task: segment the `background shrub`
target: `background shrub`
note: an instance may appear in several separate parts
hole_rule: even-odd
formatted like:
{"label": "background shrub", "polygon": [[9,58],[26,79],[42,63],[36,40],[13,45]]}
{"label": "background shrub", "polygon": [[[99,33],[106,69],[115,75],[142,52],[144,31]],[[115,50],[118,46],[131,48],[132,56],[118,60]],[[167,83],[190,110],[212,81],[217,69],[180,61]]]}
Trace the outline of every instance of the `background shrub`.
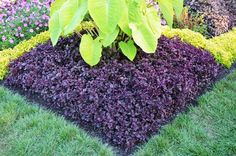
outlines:
{"label": "background shrub", "polygon": [[117,53],[110,51],[104,51],[101,61],[98,65],[92,68],[85,64],[80,55],[78,50],[79,38],[75,35],[69,38],[60,40],[56,47],[52,47],[50,42],[39,46],[15,60],[10,65],[10,72],[5,82],[6,85],[16,87],[37,95],[38,95],[46,101],[45,106],[55,110],[72,120],[76,121],[87,126],[91,126],[101,132],[105,138],[113,144],[123,148],[128,149],[139,143],[143,142],[171,117],[186,106],[209,85],[219,72],[220,68],[208,52],[202,51],[184,43],[177,39],[168,39],[162,36],[159,40],[158,49],[156,53],[152,55],[139,51],[133,63],[129,62],[121,53]]}
{"label": "background shrub", "polygon": [[44,31],[48,29],[48,22],[49,16],[48,18],[50,4],[52,0],[32,0],[34,1],[26,0],[18,0],[13,4],[9,2],[1,2],[3,3],[0,8],[0,13],[1,11],[0,18],[0,50],[13,47],[23,40],[28,39],[33,36],[34,36],[40,32]]}
{"label": "background shrub", "polygon": [[173,28],[185,29],[189,29],[200,33],[206,37],[210,37],[208,35],[207,29],[207,25],[204,22],[204,16],[197,13],[189,12],[188,7],[185,7],[182,12],[179,18],[177,20],[176,16],[174,19]]}

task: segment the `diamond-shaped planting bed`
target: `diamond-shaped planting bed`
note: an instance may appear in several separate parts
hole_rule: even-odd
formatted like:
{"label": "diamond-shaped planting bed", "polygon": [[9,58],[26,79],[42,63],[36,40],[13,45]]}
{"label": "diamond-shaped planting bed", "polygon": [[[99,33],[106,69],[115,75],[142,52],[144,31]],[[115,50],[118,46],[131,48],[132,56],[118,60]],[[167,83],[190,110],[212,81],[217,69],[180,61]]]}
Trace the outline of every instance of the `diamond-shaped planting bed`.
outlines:
{"label": "diamond-shaped planting bed", "polygon": [[153,134],[157,132],[159,128],[177,113],[184,109],[193,100],[215,79],[219,72],[221,67],[217,65],[209,53],[186,44],[177,39],[168,39],[163,36],[159,39],[158,48],[156,54],[146,54],[140,50],[134,62],[130,62],[120,53],[107,50],[103,52],[103,56],[101,62],[96,66],[92,68],[85,64],[81,58],[78,50],[79,44],[78,37],[75,35],[69,38],[61,39],[56,47],[52,47],[50,42],[39,46],[24,55],[10,64],[10,72],[5,81],[6,85],[22,90],[35,96],[36,95],[44,100],[43,105],[63,115],[67,118],[77,122],[83,127],[88,127],[102,134],[103,138],[112,144],[128,151],[136,145],[145,141]]}

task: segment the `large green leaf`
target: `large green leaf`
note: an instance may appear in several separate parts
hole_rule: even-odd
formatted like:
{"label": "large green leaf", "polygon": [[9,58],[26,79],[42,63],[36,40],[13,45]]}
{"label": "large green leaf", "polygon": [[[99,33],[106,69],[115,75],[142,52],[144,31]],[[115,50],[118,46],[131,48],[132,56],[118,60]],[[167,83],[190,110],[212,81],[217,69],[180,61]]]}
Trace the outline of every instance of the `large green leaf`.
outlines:
{"label": "large green leaf", "polygon": [[155,8],[153,7],[149,7],[151,8],[147,8],[146,13],[147,22],[149,26],[157,39],[158,38],[161,36],[161,21],[160,16],[157,15],[157,12]]}
{"label": "large green leaf", "polygon": [[120,4],[121,0],[88,0],[88,9],[91,16],[95,22],[96,24],[102,32],[108,34],[114,32],[121,17],[122,13],[122,9]]}
{"label": "large green leaf", "polygon": [[160,10],[162,13],[164,17],[167,22],[167,23],[171,28],[173,24],[173,19],[174,13],[173,4],[172,0],[157,0],[158,2],[158,3]]}
{"label": "large green leaf", "polygon": [[147,15],[143,13],[142,5],[140,5],[140,2],[132,2],[134,3],[129,3],[129,27],[131,28],[132,32],[132,36],[135,42],[144,52],[149,53],[154,53],[156,49],[157,45],[157,40],[158,38],[154,31],[154,28],[152,31],[152,27],[148,24],[148,19]]}
{"label": "large green leaf", "polygon": [[133,61],[137,53],[137,50],[135,46],[133,41],[131,40],[130,40],[126,43],[122,41],[119,43],[119,46],[122,52],[129,60]]}
{"label": "large green leaf", "polygon": [[66,1],[67,0],[56,0],[51,4],[50,11],[50,17],[55,13],[63,6]]}
{"label": "large green leaf", "polygon": [[49,21],[49,28],[50,36],[53,46],[55,46],[59,38],[62,31],[60,24],[60,23],[59,19],[60,21],[59,14],[57,13],[53,15],[52,15]]}
{"label": "large green leaf", "polygon": [[175,13],[177,17],[178,18],[179,18],[183,10],[183,6],[184,0],[172,0],[173,7],[175,11]]}
{"label": "large green leaf", "polygon": [[137,25],[137,24],[130,23],[129,25],[132,30],[132,35],[134,40],[136,44],[140,46],[143,51],[147,53],[154,53],[156,49],[157,45],[157,39],[150,29],[149,29],[145,26],[140,25],[142,24]]}
{"label": "large green leaf", "polygon": [[122,15],[120,20],[118,24],[122,31],[128,35],[129,36],[131,36],[132,32],[130,28],[129,27],[128,7],[126,1],[127,0],[121,0],[121,5],[123,10],[122,11]]}
{"label": "large green leaf", "polygon": [[98,39],[92,40],[94,39],[90,36],[92,35],[86,35],[86,34],[82,36],[80,46],[80,53],[85,62],[91,66],[93,66],[99,63],[101,57],[102,49],[102,45],[99,41]]}
{"label": "large green leaf", "polygon": [[57,0],[53,2],[50,9],[50,17],[51,15],[49,22],[49,29],[51,36],[50,36],[54,46],[57,43],[59,36],[63,33],[66,26],[68,26],[67,29],[67,33],[71,31],[71,29],[75,28],[82,20],[87,11],[87,5],[86,1],[88,0],[63,0],[65,1],[59,0]]}
{"label": "large green leaf", "polygon": [[88,10],[87,7],[88,3],[87,5],[87,0],[80,0],[78,1],[77,2],[77,7],[73,17],[72,18],[69,24],[65,27],[64,31],[65,35],[66,35],[73,32],[75,28],[79,25],[84,18]]}
{"label": "large green leaf", "polygon": [[108,47],[109,46],[114,42],[117,37],[119,33],[119,28],[117,27],[114,32],[113,32],[109,34],[105,34],[101,32],[100,31],[99,36],[102,40],[102,43],[104,47]]}

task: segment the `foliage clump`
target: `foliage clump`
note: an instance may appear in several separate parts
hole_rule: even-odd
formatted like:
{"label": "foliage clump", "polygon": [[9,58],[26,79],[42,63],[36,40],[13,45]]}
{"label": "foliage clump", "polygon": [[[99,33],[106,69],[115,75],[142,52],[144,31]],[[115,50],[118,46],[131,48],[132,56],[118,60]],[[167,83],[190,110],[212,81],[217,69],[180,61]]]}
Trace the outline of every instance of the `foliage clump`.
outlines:
{"label": "foliage clump", "polygon": [[169,26],[172,26],[174,13],[178,18],[183,8],[183,0],[157,0],[160,10],[158,13],[156,9],[151,3],[146,3],[146,0],[114,0],[110,1],[104,0],[56,0],[52,4],[50,10],[49,28],[52,44],[55,46],[60,36],[65,36],[74,32],[77,26],[86,21],[93,22],[95,25],[92,31],[87,31],[87,33],[81,35],[80,53],[85,62],[91,66],[94,66],[98,64],[100,60],[103,48],[109,47],[116,50],[120,49],[123,54],[130,60],[134,59],[137,53],[136,44],[146,53],[154,53],[157,47],[158,38],[161,36],[161,32],[160,13],[162,13]]}

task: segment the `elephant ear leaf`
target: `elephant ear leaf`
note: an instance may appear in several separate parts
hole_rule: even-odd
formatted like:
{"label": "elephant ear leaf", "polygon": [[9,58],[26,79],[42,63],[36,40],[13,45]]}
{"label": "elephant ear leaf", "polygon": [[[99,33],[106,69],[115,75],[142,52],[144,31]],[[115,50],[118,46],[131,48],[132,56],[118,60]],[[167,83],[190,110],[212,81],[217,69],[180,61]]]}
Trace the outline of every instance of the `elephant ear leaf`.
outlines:
{"label": "elephant ear leaf", "polygon": [[120,0],[88,0],[88,9],[91,16],[100,30],[104,33],[107,34],[114,32],[120,19],[122,15],[122,9],[120,4]]}
{"label": "elephant ear leaf", "polygon": [[173,19],[174,13],[173,4],[172,0],[157,0],[158,2],[159,7],[161,12],[162,13],[164,18],[167,22],[167,23],[171,28],[173,24]]}
{"label": "elephant ear leaf", "polygon": [[99,32],[99,36],[102,40],[102,43],[104,47],[108,47],[109,46],[114,42],[117,37],[119,33],[119,28],[117,27],[114,32],[113,32],[109,34],[105,34],[101,32]]}
{"label": "elephant ear leaf", "polygon": [[121,5],[123,9],[122,11],[122,15],[120,20],[118,24],[121,30],[129,36],[133,35],[132,34],[132,32],[130,28],[129,29],[129,24],[128,9],[127,2],[125,0],[121,0]]}
{"label": "elephant ear leaf", "polygon": [[102,53],[102,45],[97,37],[94,41],[91,35],[85,35],[87,34],[83,35],[81,39],[80,48],[79,48],[81,56],[85,62],[91,66],[94,66],[98,64],[100,60]]}
{"label": "elephant ear leaf", "polygon": [[[57,0],[53,2],[50,9],[50,13],[49,28],[50,35],[53,45],[57,45],[56,44],[60,35],[62,34],[66,35],[65,34],[71,33],[76,26],[82,21],[84,17],[87,12],[87,0]],[[64,32],[65,30],[66,32],[66,33]]]}
{"label": "elephant ear leaf", "polygon": [[73,32],[76,27],[81,23],[85,16],[88,10],[87,5],[88,5],[87,2],[88,4],[87,0],[76,0],[77,2],[77,7],[74,11],[74,15],[73,16],[70,20],[69,24],[64,28],[64,31],[65,35],[69,35],[68,34]]}
{"label": "elephant ear leaf", "polygon": [[130,60],[133,61],[137,53],[137,50],[135,46],[133,41],[131,40],[130,40],[126,43],[122,41],[119,43],[119,47],[124,55]]}
{"label": "elephant ear leaf", "polygon": [[49,29],[51,41],[53,45],[54,46],[55,46],[60,36],[62,31],[59,20],[60,18],[59,19],[59,14],[55,14],[52,16],[51,17],[49,21]]}
{"label": "elephant ear leaf", "polygon": [[129,6],[129,27],[132,31],[132,36],[134,41],[144,52],[149,53],[154,53],[156,49],[157,45],[157,40],[158,38],[154,29],[152,29],[153,27],[153,25],[149,25],[148,23],[148,19],[147,15],[143,14],[143,13],[140,8],[139,3],[135,2],[137,3],[130,3]]}

